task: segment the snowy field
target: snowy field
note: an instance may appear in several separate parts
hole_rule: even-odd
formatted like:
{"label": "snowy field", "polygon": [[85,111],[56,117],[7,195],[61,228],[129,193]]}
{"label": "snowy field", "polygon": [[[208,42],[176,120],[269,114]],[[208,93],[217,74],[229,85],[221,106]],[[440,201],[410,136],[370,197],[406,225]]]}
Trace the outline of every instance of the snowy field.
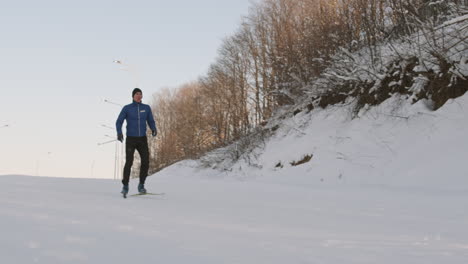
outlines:
{"label": "snowy field", "polygon": [[[164,196],[140,196],[123,199],[120,195],[121,182],[110,180],[47,178],[9,175],[0,177],[1,192],[0,197],[0,249],[1,263],[191,263],[328,263],[332,264],[353,263],[391,264],[400,263],[468,263],[468,93],[434,112],[427,110],[423,101],[412,106],[396,97],[354,119],[350,119],[349,108],[336,106],[308,114],[302,113],[285,122],[257,153],[258,168],[250,168],[241,160],[226,172],[198,168],[198,161],[183,161],[147,178],[147,189],[152,192],[165,192]],[[288,163],[306,154],[313,154],[312,161],[294,168]],[[135,193],[137,180],[132,179],[130,193]],[[284,168],[274,168],[280,161]]]}

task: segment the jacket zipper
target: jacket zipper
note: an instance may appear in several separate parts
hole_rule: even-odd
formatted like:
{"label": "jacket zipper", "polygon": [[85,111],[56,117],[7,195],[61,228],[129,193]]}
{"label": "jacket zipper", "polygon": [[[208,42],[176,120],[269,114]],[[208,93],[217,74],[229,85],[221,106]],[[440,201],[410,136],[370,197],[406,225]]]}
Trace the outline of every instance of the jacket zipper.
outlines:
{"label": "jacket zipper", "polygon": [[138,107],[138,129],[139,133],[138,135],[139,137],[141,133],[140,124],[140,114],[139,105],[137,105]]}

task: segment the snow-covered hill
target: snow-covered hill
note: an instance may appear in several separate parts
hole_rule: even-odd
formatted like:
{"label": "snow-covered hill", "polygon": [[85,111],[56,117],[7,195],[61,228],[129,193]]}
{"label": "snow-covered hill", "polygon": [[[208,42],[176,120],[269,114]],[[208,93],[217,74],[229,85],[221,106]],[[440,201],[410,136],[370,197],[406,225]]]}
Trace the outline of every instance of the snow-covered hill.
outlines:
{"label": "snow-covered hill", "polygon": [[[358,118],[350,119],[351,105],[339,105],[297,114],[293,118],[282,121],[272,137],[268,138],[263,147],[254,149],[249,160],[245,156],[235,163],[226,161],[226,170],[203,168],[201,160],[180,162],[148,178],[147,187],[151,192],[165,192],[165,196],[142,196],[123,199],[119,196],[120,183],[111,180],[64,179],[21,176],[1,176],[0,183],[3,189],[0,195],[0,255],[3,263],[130,263],[134,262],[163,263],[421,263],[466,263],[468,259],[468,168],[466,164],[468,144],[468,93],[433,112],[427,109],[423,100],[413,106],[403,98],[395,96],[380,105],[360,114]],[[299,160],[306,154],[312,155],[311,161],[293,167],[290,162]],[[136,191],[136,179],[131,184],[131,193]],[[246,159],[257,165],[248,167]]]}
{"label": "snow-covered hill", "polygon": [[[353,103],[330,106],[325,109],[315,109],[309,113],[302,112],[285,120],[279,120],[275,134],[249,154],[241,157],[238,162],[228,158],[222,162],[224,172],[213,170],[201,170],[202,175],[228,175],[239,178],[251,178],[256,175],[266,179],[275,178],[285,183],[292,183],[291,174],[295,180],[307,185],[328,184],[373,184],[409,188],[432,188],[450,190],[468,190],[468,167],[464,165],[468,154],[468,93],[461,97],[449,100],[443,107],[436,111],[429,110],[425,99],[412,105],[406,96],[395,95],[378,106],[361,110],[358,118],[353,118]],[[209,159],[216,160],[216,156],[230,157],[227,154],[235,149],[235,145],[211,153],[204,157],[205,162],[191,161],[183,161],[178,166],[186,166],[199,167]],[[312,159],[308,163],[292,167],[291,162],[300,160],[306,155],[311,155]]]}

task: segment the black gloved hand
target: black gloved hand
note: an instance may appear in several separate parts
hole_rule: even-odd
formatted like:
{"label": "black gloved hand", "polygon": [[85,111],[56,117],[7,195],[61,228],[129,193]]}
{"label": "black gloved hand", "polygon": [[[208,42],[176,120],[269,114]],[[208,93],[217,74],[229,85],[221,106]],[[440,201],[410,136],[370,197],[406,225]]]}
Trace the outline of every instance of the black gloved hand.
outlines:
{"label": "black gloved hand", "polygon": [[157,134],[157,130],[152,130],[152,135],[154,138]]}
{"label": "black gloved hand", "polygon": [[118,137],[118,141],[122,142],[123,144],[123,134],[119,134]]}

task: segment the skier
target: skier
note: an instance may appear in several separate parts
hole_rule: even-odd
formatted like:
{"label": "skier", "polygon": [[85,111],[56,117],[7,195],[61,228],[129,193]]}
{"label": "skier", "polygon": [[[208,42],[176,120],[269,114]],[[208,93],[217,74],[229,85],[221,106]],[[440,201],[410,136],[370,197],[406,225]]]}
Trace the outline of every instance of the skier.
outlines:
{"label": "skier", "polygon": [[141,194],[145,194],[146,190],[144,186],[146,178],[148,174],[149,166],[149,152],[146,134],[147,129],[146,122],[150,127],[154,138],[157,134],[157,130],[150,106],[142,103],[142,92],[139,88],[135,88],[132,93],[133,102],[131,104],[124,106],[120,113],[116,122],[116,125],[118,140],[123,143],[123,139],[122,126],[125,119],[127,123],[127,133],[125,150],[126,148],[126,162],[124,167],[122,183],[124,184],[121,192],[125,197],[129,190],[129,185],[130,173],[133,162],[135,149],[138,151],[141,158],[141,163],[139,179],[138,192]]}

